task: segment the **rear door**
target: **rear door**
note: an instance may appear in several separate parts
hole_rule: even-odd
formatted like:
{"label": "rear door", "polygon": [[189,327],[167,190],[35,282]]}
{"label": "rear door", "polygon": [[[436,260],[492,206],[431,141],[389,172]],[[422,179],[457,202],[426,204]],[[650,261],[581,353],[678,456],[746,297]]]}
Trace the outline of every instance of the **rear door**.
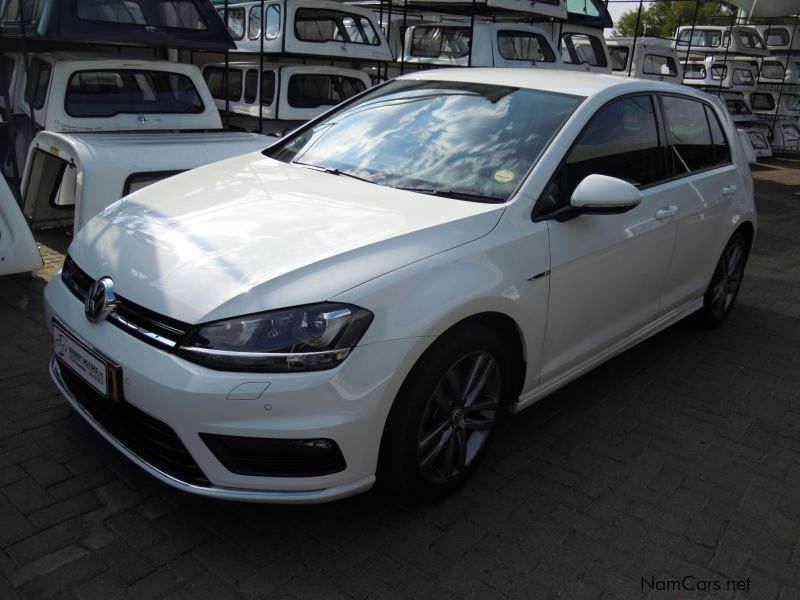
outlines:
{"label": "rear door", "polygon": [[668,168],[677,187],[671,202],[677,206],[679,218],[675,250],[666,283],[663,301],[665,310],[673,308],[704,293],[719,257],[716,252],[709,252],[709,248],[721,249],[727,240],[719,238],[730,230],[722,223],[737,195],[746,193],[738,169],[732,160],[730,145],[713,106],[699,99],[674,95],[661,95],[660,100],[666,128]]}
{"label": "rear door", "polygon": [[40,268],[43,264],[39,250],[28,225],[19,208],[15,199],[4,178],[0,175],[0,275],[5,275],[30,271]]}

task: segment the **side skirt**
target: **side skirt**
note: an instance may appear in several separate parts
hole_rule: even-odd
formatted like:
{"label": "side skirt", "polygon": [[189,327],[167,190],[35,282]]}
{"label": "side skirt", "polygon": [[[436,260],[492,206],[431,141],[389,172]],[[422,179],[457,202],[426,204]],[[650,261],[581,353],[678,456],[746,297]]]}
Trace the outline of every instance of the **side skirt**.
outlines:
{"label": "side skirt", "polygon": [[509,407],[510,412],[516,413],[528,407],[577,378],[635,345],[660,332],[701,308],[703,304],[703,298],[699,297],[667,313],[658,319],[638,330],[626,338],[615,344],[602,353],[578,365],[571,370],[521,395],[517,401]]}

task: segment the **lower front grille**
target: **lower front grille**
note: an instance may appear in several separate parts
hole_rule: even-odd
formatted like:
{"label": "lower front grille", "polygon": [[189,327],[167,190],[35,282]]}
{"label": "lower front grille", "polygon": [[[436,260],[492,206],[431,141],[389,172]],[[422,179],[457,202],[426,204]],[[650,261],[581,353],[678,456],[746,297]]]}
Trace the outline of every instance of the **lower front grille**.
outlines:
{"label": "lower front grille", "polygon": [[140,458],[162,472],[180,481],[208,488],[211,484],[177,435],[169,426],[126,402],[118,402],[104,398],[69,369],[59,363],[58,368],[63,381],[75,399],[94,419],[103,429]]}
{"label": "lower front grille", "polygon": [[337,443],[329,438],[309,439],[290,439],[260,438],[200,433],[201,438],[224,467],[233,473],[250,476],[273,477],[310,477],[327,475],[343,471],[346,467],[345,460]]}

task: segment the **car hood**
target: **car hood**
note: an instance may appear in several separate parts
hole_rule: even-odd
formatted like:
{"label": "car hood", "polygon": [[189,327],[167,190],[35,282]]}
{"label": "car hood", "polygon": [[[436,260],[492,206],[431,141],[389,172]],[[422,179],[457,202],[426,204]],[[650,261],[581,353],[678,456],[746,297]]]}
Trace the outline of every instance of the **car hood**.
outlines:
{"label": "car hood", "polygon": [[493,229],[503,212],[503,206],[443,198],[393,189],[276,161],[255,153],[208,165],[149,186],[116,203],[88,222],[76,237],[69,251],[78,265],[95,279],[110,275],[118,295],[158,313],[190,324],[272,309],[326,300],[370,279],[483,236]]}

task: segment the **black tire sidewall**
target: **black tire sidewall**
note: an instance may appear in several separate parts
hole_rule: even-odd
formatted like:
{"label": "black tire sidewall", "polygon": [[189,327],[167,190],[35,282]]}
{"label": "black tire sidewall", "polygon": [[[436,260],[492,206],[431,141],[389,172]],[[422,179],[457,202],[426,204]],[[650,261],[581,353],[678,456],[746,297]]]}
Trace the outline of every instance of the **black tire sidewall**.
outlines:
{"label": "black tire sidewall", "polygon": [[[510,386],[510,373],[508,352],[500,337],[485,325],[478,324],[470,326],[462,326],[441,336],[425,351],[410,372],[397,395],[384,430],[378,466],[378,482],[408,500],[422,502],[432,501],[447,495],[462,485],[486,453],[499,423],[506,409]],[[428,401],[446,372],[462,358],[475,351],[486,351],[494,357],[500,371],[501,397],[495,422],[484,445],[464,473],[453,481],[443,484],[435,484],[424,479],[419,468],[417,450],[419,427]]]}
{"label": "black tire sidewall", "polygon": [[703,307],[699,313],[701,324],[710,327],[715,327],[721,325],[727,318],[733,308],[741,288],[741,279],[731,302],[722,315],[716,315],[713,308],[713,290],[717,277],[717,273],[722,266],[722,262],[731,247],[735,245],[740,245],[743,253],[742,274],[743,279],[746,264],[749,257],[749,246],[745,237],[741,232],[736,232],[729,240],[722,252],[713,272],[711,280],[707,289],[704,295],[704,302]]}

